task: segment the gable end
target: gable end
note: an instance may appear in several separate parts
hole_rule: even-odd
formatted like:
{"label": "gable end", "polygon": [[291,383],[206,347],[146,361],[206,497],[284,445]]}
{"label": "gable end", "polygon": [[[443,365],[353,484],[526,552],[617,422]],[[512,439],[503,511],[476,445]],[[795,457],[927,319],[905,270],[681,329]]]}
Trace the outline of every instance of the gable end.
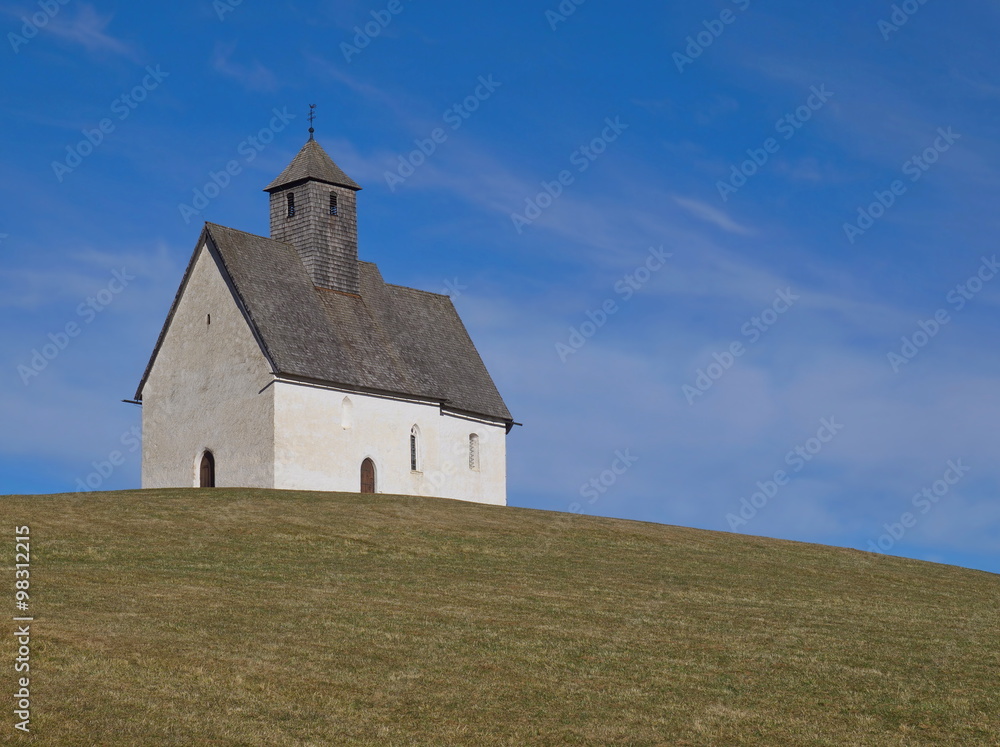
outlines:
{"label": "gable end", "polygon": [[232,279],[231,274],[206,223],[195,247],[169,311],[137,389],[134,400],[141,403],[143,389],[152,371],[153,367],[187,287],[198,258],[203,248],[207,250],[231,294],[234,302],[247,323],[272,373],[278,373],[273,357],[248,310],[246,303]]}

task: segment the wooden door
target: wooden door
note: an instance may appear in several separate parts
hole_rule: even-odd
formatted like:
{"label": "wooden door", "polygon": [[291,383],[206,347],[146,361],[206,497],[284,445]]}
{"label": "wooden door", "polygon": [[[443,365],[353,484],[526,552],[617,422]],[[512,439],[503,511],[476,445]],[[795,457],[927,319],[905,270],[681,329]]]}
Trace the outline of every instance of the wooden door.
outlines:
{"label": "wooden door", "polygon": [[375,467],[373,462],[370,458],[366,458],[361,465],[361,493],[370,494],[375,493]]}
{"label": "wooden door", "polygon": [[210,451],[206,451],[201,462],[200,471],[200,487],[205,488],[215,488],[215,466],[214,457]]}

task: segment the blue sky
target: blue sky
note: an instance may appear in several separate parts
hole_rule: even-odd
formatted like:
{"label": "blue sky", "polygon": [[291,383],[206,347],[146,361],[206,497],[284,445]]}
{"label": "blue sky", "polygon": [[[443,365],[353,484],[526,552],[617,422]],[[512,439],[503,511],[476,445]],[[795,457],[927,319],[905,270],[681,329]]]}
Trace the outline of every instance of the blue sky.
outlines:
{"label": "blue sky", "polygon": [[[869,549],[1000,572],[999,351],[996,341],[1000,277],[993,283],[1000,219],[1000,77],[995,50],[1000,8],[987,0],[811,3],[771,2],[603,3],[238,2],[151,4],[49,0],[0,4],[4,178],[0,181],[1,493],[71,492],[116,450],[124,460],[99,481],[103,490],[139,486],[138,407],[119,403],[133,394],[204,220],[267,235],[266,186],[306,140],[308,103],[318,104],[317,138],[359,184],[360,256],[378,263],[387,281],[451,294],[520,427],[508,437],[510,503]],[[238,171],[204,203],[194,199],[233,160]]]}

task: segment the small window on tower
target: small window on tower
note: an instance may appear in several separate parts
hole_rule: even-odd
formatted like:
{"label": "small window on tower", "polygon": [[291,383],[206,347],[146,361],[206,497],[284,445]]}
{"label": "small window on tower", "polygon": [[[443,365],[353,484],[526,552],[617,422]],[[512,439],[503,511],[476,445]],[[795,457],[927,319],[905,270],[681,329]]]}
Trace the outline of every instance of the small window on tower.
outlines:
{"label": "small window on tower", "polygon": [[211,316],[209,313],[207,316],[207,325],[211,326]]}
{"label": "small window on tower", "polygon": [[291,218],[295,216],[295,206],[294,193],[289,193],[287,196],[287,217]]}
{"label": "small window on tower", "polygon": [[338,196],[334,193],[330,193],[329,214],[331,216],[338,216]]}

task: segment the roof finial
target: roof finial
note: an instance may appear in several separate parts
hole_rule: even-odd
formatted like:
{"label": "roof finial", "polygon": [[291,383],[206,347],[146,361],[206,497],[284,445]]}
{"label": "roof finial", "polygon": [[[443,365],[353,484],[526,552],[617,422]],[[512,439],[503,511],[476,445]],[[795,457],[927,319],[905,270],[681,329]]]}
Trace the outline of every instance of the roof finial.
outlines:
{"label": "roof finial", "polygon": [[310,124],[309,131],[310,136],[309,139],[310,141],[314,140],[314,134],[315,130],[313,124],[315,118],[315,114],[316,104],[310,104],[310,112],[308,118]]}

